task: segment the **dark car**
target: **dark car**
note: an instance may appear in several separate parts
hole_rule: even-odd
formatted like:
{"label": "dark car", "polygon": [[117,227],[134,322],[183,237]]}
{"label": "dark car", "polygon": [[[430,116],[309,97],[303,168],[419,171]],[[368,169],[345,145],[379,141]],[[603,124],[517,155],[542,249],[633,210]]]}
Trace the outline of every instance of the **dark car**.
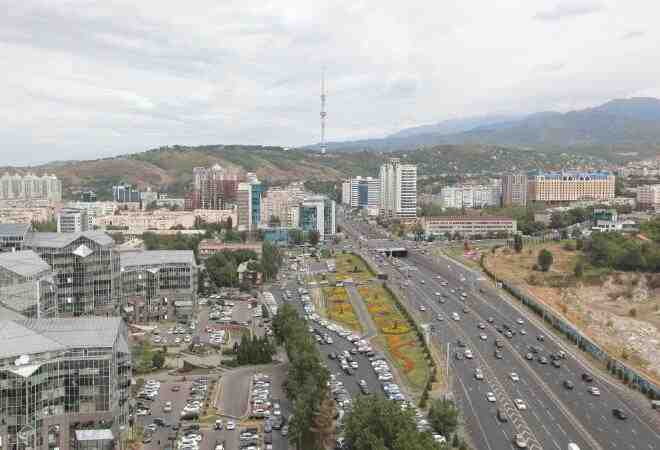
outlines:
{"label": "dark car", "polygon": [[349,352],[352,355],[356,355],[358,354],[358,350],[354,347],[350,349]]}
{"label": "dark car", "polygon": [[457,342],[457,346],[460,347],[466,347],[465,341],[464,343],[462,340],[458,339]]}
{"label": "dark car", "polygon": [[593,382],[593,377],[591,374],[587,373],[583,373],[582,376],[582,380],[588,383]]}
{"label": "dark car", "polygon": [[498,408],[497,413],[497,417],[500,422],[504,423],[508,422],[508,418],[505,412],[502,408]]}
{"label": "dark car", "polygon": [[455,355],[455,359],[458,360],[463,360],[464,358],[464,356],[462,352],[456,352]]}
{"label": "dark car", "polygon": [[612,411],[613,415],[620,420],[626,420],[628,417],[626,413],[622,410],[618,408],[614,408]]}
{"label": "dark car", "polygon": [[503,359],[503,356],[501,352],[497,350],[494,353],[495,358],[498,359]]}
{"label": "dark car", "polygon": [[534,359],[534,357],[532,353],[527,353],[525,356],[526,359],[530,361]]}
{"label": "dark car", "polygon": [[486,320],[490,323],[493,323],[494,321],[493,317],[490,317]]}
{"label": "dark car", "polygon": [[552,366],[556,367],[554,368],[560,368],[561,366],[561,362],[560,364],[559,360],[553,359],[551,362]]}
{"label": "dark car", "polygon": [[543,356],[539,356],[538,361],[539,363],[543,365],[548,364],[548,360],[547,358]]}
{"label": "dark car", "polygon": [[503,333],[504,330],[503,329],[501,326],[497,326],[496,329],[499,333]]}
{"label": "dark car", "polygon": [[564,380],[563,385],[566,389],[570,390],[574,389],[574,383],[570,380]]}
{"label": "dark car", "polygon": [[498,348],[502,348],[503,346],[503,342],[501,340],[497,339],[495,341],[495,346]]}
{"label": "dark car", "polygon": [[337,354],[333,352],[331,353],[329,353],[328,356],[329,359],[334,360],[337,358]]}
{"label": "dark car", "polygon": [[539,335],[538,334],[537,339],[539,342],[543,342],[544,341],[544,337],[543,335]]}

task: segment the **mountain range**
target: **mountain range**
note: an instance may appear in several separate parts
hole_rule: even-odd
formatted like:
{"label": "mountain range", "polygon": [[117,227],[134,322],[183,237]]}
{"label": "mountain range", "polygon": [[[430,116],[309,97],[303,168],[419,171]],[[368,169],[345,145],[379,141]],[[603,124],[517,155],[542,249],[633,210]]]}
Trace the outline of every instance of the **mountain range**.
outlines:
{"label": "mountain range", "polygon": [[404,129],[384,138],[342,142],[330,142],[327,149],[334,151],[376,150],[381,151],[408,150],[441,144],[472,145],[495,145],[532,150],[553,151],[597,154],[604,157],[612,157],[622,153],[636,152],[643,156],[655,155],[660,148],[660,99],[645,97],[613,100],[595,107],[563,113],[550,111],[521,116],[492,115],[449,120],[433,124]]}

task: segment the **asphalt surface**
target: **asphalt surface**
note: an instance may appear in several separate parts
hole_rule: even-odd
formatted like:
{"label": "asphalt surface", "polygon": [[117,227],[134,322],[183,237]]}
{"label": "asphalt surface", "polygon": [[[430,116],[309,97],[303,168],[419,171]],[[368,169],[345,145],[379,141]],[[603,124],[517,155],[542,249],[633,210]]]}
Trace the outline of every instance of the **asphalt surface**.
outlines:
{"label": "asphalt surface", "polygon": [[[380,268],[389,274],[391,283],[400,285],[422,322],[433,323],[436,330],[432,338],[446,350],[448,343],[454,380],[452,387],[464,413],[466,424],[476,448],[493,450],[511,448],[514,433],[523,433],[532,449],[566,449],[569,442],[577,443],[581,449],[607,450],[612,449],[659,449],[660,441],[657,425],[643,408],[650,408],[631,400],[623,387],[601,377],[584,364],[581,356],[571,356],[578,350],[563,343],[555,337],[529,312],[510,303],[494,288],[477,288],[477,274],[449,259],[434,261],[414,251],[409,251],[409,256],[401,262],[413,268],[403,272],[386,262]],[[530,345],[541,347],[543,356],[563,349],[570,355],[559,368],[524,359]],[[474,353],[474,360],[454,360],[457,339],[461,339]],[[494,325],[508,324],[519,332],[511,339],[507,339],[486,321],[493,316]],[[366,230],[366,225],[351,223],[344,229],[357,234],[382,237],[380,233]],[[494,358],[494,341],[497,336],[504,341],[503,360]],[[622,408],[630,417],[625,421],[617,420],[612,413],[613,408]],[[496,417],[496,407],[503,407],[510,420],[503,424]],[[383,240],[361,240],[362,247],[382,247]],[[522,398],[529,408],[522,411],[515,410],[512,400]],[[597,398],[586,391],[588,386],[597,386],[602,394]],[[592,384],[581,381],[582,373],[590,373],[596,378]],[[483,370],[485,380],[475,380],[474,370],[477,366]],[[451,294],[451,289],[460,289],[469,293],[464,302],[458,293]],[[486,392],[493,392],[498,399],[494,404],[486,401]],[[563,382],[568,379],[576,385],[573,390],[564,389]],[[444,305],[437,300],[436,292],[444,293],[446,300]],[[513,383],[509,374],[515,371],[521,380]],[[452,311],[459,313],[460,321],[451,320]],[[477,328],[480,321],[487,326],[483,332]],[[478,337],[482,332],[488,337],[484,342]],[[544,342],[537,342],[537,335],[545,336]],[[395,241],[410,249],[410,243]],[[437,321],[437,314],[442,314],[444,321]],[[462,313],[464,305],[468,307],[469,313]],[[447,287],[441,286],[441,281],[449,282]],[[522,319],[523,325],[515,323],[518,318]],[[419,311],[420,306],[426,307],[426,312]],[[519,334],[523,328],[527,335]]]}

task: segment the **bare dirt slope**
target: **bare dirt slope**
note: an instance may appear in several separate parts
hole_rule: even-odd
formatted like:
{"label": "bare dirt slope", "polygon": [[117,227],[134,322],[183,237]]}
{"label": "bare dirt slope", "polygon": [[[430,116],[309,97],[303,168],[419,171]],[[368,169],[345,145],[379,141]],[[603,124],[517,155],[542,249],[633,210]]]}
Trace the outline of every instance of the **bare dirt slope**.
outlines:
{"label": "bare dirt slope", "polygon": [[526,249],[519,255],[507,249],[499,249],[495,255],[488,255],[486,265],[500,277],[514,282],[526,289],[575,324],[589,336],[612,353],[660,379],[660,274],[648,274],[613,272],[588,269],[579,281],[573,274],[576,261],[581,257],[581,252],[566,250],[560,243],[544,246],[553,253],[554,262],[548,274],[533,270],[540,247],[530,250]]}

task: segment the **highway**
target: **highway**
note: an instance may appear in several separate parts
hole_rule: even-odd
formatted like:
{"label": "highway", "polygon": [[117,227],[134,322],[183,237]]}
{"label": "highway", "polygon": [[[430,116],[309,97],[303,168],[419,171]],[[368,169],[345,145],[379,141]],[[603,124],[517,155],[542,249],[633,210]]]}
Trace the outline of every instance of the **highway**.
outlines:
{"label": "highway", "polygon": [[[512,447],[513,436],[519,432],[526,438],[530,449],[566,449],[569,442],[574,442],[582,449],[606,450],[613,449],[660,449],[660,437],[657,425],[642,408],[650,409],[648,405],[629,400],[624,387],[595,373],[584,364],[581,356],[573,356],[576,350],[566,345],[553,335],[530,313],[504,299],[495,288],[476,288],[476,279],[479,275],[448,258],[439,263],[413,250],[397,267],[382,259],[379,268],[390,276],[391,283],[403,288],[412,307],[423,323],[434,323],[433,339],[445,350],[449,344],[453,391],[461,406],[469,432],[476,448],[494,450]],[[386,246],[401,246],[403,242],[368,238],[359,242],[373,261],[377,257],[372,249]],[[353,222],[343,222],[344,230],[354,236],[383,236],[380,232],[368,229],[366,225]],[[561,368],[538,362],[535,358],[548,355],[564,350],[569,356],[561,361]],[[474,353],[474,359],[455,360],[454,353],[465,350],[455,345],[459,339]],[[518,331],[510,340],[495,330],[504,323]],[[495,338],[503,340],[502,359],[494,358]],[[495,415],[498,407],[505,410],[509,419],[507,423],[500,423]],[[623,421],[613,417],[612,408],[621,408],[629,418]],[[531,345],[539,347],[539,353],[531,362],[525,359]],[[513,404],[513,399],[523,399],[528,409],[519,411]],[[582,381],[582,373],[592,374],[596,381],[589,383]],[[586,391],[591,385],[600,388],[600,396],[595,396]],[[474,370],[477,366],[482,369],[484,380],[475,379]],[[568,391],[563,384],[566,379],[574,382],[574,389]],[[486,398],[487,391],[495,394],[496,402],[490,403]],[[510,372],[516,372],[521,380],[513,382]],[[462,301],[460,291],[466,291],[467,299]],[[441,293],[445,301],[441,304],[436,292]],[[461,320],[450,320],[455,311]],[[479,323],[486,325],[484,331],[478,328]],[[543,342],[536,340],[539,335],[545,337]],[[438,313],[444,318],[441,322],[437,320]],[[492,316],[493,324],[487,323]],[[484,333],[486,340],[479,338]]]}

